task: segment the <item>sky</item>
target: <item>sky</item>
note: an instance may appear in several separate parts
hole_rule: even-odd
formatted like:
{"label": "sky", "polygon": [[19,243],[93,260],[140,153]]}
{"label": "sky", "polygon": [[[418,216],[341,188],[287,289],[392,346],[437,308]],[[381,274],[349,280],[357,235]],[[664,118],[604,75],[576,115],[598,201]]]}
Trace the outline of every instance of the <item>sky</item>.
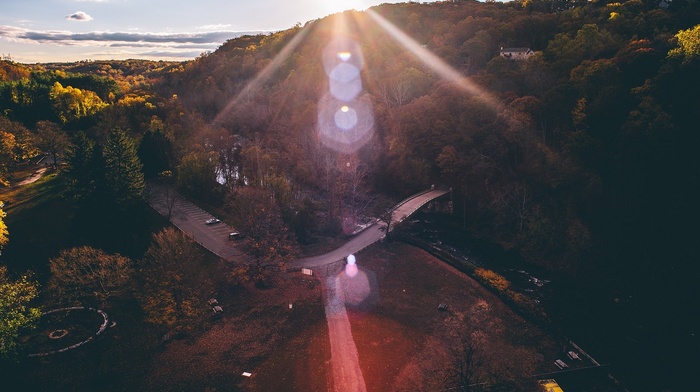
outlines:
{"label": "sky", "polygon": [[170,0],[2,0],[0,6],[0,56],[21,63],[72,62],[83,60],[110,60],[139,59],[183,61],[192,59],[208,51],[214,51],[227,40],[245,34],[265,33],[282,30],[347,9],[364,10],[377,4],[406,2],[394,0],[202,0],[192,1]]}

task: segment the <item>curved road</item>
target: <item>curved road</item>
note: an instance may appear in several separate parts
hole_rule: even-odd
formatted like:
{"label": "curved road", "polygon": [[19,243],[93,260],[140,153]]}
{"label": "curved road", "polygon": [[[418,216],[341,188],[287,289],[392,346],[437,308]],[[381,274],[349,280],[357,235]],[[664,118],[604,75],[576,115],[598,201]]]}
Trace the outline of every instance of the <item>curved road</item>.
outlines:
{"label": "curved road", "polygon": [[[304,258],[287,263],[288,269],[298,269],[303,267],[313,269],[342,260],[350,254],[354,254],[385,237],[386,223],[382,222],[378,222],[367,228],[340,247],[326,254]],[[391,227],[405,219],[427,203],[449,192],[445,190],[431,190],[427,192],[420,193],[408,199],[396,206],[392,214]]]}
{"label": "curved road", "polygon": [[[246,254],[239,249],[236,242],[229,241],[228,234],[236,230],[222,222],[208,226],[204,222],[213,216],[187,200],[171,188],[164,186],[150,184],[148,190],[148,200],[151,207],[170,220],[173,224],[207,249],[228,261],[245,262],[249,259]],[[370,245],[384,238],[386,226],[385,222],[378,222],[367,228],[355,236],[344,245],[326,254],[300,259],[287,263],[287,267],[292,270],[304,267],[309,268],[316,268],[342,260],[348,255],[356,253]],[[407,199],[395,207],[392,216],[392,227],[412,214],[428,202],[449,192],[445,190],[431,190],[416,195]]]}

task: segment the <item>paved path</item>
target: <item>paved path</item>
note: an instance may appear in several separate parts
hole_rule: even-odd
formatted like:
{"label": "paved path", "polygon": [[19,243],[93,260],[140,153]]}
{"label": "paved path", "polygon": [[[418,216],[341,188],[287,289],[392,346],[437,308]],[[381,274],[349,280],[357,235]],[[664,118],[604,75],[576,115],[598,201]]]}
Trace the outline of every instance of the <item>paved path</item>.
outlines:
{"label": "paved path", "polygon": [[171,222],[182,231],[213,253],[228,261],[247,262],[249,257],[238,248],[239,243],[228,239],[228,234],[236,230],[222,222],[212,225],[206,225],[205,222],[213,216],[185,199],[171,188],[164,186],[150,184],[148,192],[148,200],[150,205],[163,216],[168,217]]}
{"label": "paved path", "polygon": [[[287,263],[287,267],[291,269],[308,268],[314,269],[326,265],[342,260],[350,254],[354,254],[385,237],[386,224],[383,222],[377,222],[354,237],[344,245],[326,254],[304,258]],[[445,190],[431,190],[408,199],[396,207],[392,215],[392,223],[391,227],[405,219],[428,202],[449,192]]]}

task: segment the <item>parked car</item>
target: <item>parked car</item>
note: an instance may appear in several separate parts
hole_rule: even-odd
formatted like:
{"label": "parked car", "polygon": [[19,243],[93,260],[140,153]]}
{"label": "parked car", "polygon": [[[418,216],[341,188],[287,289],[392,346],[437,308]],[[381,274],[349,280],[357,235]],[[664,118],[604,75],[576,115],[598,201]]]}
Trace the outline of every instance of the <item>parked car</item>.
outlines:
{"label": "parked car", "polygon": [[216,224],[222,222],[218,219],[216,218],[212,218],[205,221],[206,226],[207,225],[211,225]]}
{"label": "parked car", "polygon": [[230,232],[228,237],[230,241],[238,240],[242,238],[242,235],[238,232]]}

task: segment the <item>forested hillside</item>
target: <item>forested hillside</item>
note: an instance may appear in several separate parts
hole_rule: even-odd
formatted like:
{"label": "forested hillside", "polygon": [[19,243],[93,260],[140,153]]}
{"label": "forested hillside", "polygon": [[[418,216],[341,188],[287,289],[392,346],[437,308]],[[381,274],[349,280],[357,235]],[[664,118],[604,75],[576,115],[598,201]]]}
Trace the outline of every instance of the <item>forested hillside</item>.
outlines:
{"label": "forested hillside", "polygon": [[[376,122],[374,139],[353,157],[373,190],[403,195],[440,182],[455,189],[456,211],[476,235],[518,250],[531,261],[573,273],[592,264],[625,275],[635,271],[685,274],[686,261],[691,254],[697,167],[692,151],[698,141],[695,122],[698,57],[697,3],[676,3],[665,10],[656,2],[631,1],[620,3],[525,2],[500,4],[471,2],[388,5],[373,9],[497,99],[492,106],[481,95],[461,92],[389,35],[366,13],[347,13],[353,39],[360,43],[365,59],[364,86],[372,98]],[[247,141],[242,154],[252,147],[264,152],[266,169],[250,168],[249,177],[281,175],[289,180],[294,188],[331,191],[329,171],[339,170],[337,165],[329,165],[324,148],[316,144],[317,103],[328,86],[321,62],[322,50],[334,35],[335,18],[328,18],[276,34],[234,40],[186,65],[184,73],[170,74],[166,81],[187,108],[202,116],[203,121]],[[526,61],[514,61],[498,56],[501,47],[528,47],[537,53]],[[295,35],[305,32],[304,39],[289,56],[274,60]],[[276,67],[241,97],[240,93],[255,77],[278,61]]]}
{"label": "forested hillside", "polygon": [[[583,284],[579,296],[600,299],[589,306],[611,306],[595,323],[605,323],[605,317],[622,312],[626,321],[609,323],[613,329],[634,340],[666,335],[676,336],[650,357],[668,359],[669,365],[645,379],[660,379],[675,373],[679,384],[696,342],[696,326],[682,321],[697,308],[697,242],[695,236],[700,169],[694,151],[698,143],[697,122],[700,61],[700,9],[697,2],[571,2],[528,1],[501,4],[470,2],[387,5],[372,9],[412,38],[415,46],[405,47],[366,13],[348,13],[268,36],[237,39],[187,65],[185,72],[166,79],[185,105],[215,127],[241,136],[247,176],[260,184],[278,175],[288,180],[299,196],[312,191],[326,195],[328,216],[344,216],[343,209],[352,209],[357,177],[372,191],[401,196],[439,184],[453,188],[455,214],[472,235],[513,251],[531,262]],[[364,55],[363,84],[373,103],[375,126],[373,139],[353,155],[336,154],[318,142],[318,111],[329,83],[323,67],[323,52],[344,19]],[[467,93],[429,64],[421,49],[428,50],[482,89]],[[528,47],[536,54],[520,62],[498,56],[501,48]],[[287,44],[295,48],[287,57],[275,58]],[[638,364],[629,364],[629,373],[640,374]]]}

